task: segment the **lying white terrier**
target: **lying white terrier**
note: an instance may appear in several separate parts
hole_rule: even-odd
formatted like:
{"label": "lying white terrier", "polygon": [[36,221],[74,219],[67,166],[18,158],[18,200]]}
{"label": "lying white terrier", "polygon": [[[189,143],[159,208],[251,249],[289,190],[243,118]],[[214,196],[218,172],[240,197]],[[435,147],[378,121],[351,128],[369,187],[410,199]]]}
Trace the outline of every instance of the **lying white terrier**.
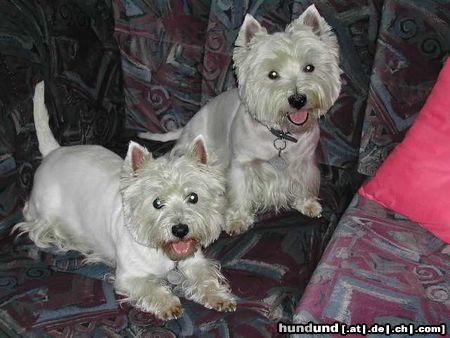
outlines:
{"label": "lying white terrier", "polygon": [[333,105],[339,94],[341,86],[337,38],[313,4],[296,20],[289,25],[285,31],[270,35],[251,15],[247,15],[239,33],[233,54],[233,58],[240,88],[223,93],[204,106],[183,129],[163,134],[141,133],[140,137],[153,140],[166,141],[179,138],[174,150],[180,154],[185,153],[196,135],[203,134],[213,157],[209,163],[226,172],[228,206],[226,216],[226,231],[231,234],[245,231],[254,221],[255,212],[273,208],[277,210],[290,206],[304,214],[313,217],[320,217],[322,209],[317,199],[320,185],[320,175],[315,156],[320,134],[317,120]]}
{"label": "lying white terrier", "polygon": [[175,318],[183,314],[179,298],[172,293],[166,281],[172,272],[172,280],[176,280],[184,296],[207,307],[222,311],[234,311],[236,304],[227,285],[216,264],[202,255],[201,246],[207,246],[218,238],[224,223],[225,181],[221,172],[207,165],[207,155],[202,138],[195,138],[185,156],[179,157],[166,156],[156,159],[142,146],[131,141],[125,161],[112,152],[100,146],[90,145],[60,147],[54,138],[48,125],[48,114],[44,102],[44,83],[36,85],[34,100],[34,116],[40,151],[44,158],[35,175],[31,196],[24,208],[25,222],[17,224],[14,230],[18,229],[23,233],[27,232],[37,246],[44,248],[54,245],[63,250],[79,250],[87,256],[87,261],[103,261],[115,267],[115,288],[141,309],[153,313],[162,320]]}

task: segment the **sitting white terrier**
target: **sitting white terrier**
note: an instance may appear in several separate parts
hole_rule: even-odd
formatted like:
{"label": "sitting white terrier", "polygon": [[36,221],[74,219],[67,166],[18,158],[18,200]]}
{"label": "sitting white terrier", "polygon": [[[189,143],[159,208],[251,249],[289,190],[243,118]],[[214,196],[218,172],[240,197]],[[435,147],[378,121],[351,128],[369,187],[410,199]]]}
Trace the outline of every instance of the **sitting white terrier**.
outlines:
{"label": "sitting white terrier", "polygon": [[234,311],[236,306],[228,286],[217,265],[202,255],[201,246],[207,246],[218,238],[224,224],[225,190],[225,179],[219,170],[207,166],[207,156],[202,137],[195,138],[185,156],[177,157],[166,156],[156,159],[142,146],[131,141],[125,161],[104,147],[93,145],[61,147],[54,138],[48,125],[48,114],[44,102],[44,83],[36,85],[34,100],[34,116],[40,151],[44,158],[35,175],[31,196],[24,208],[25,222],[17,224],[14,228],[28,234],[38,247],[44,248],[55,245],[62,250],[77,250],[85,254],[88,262],[103,261],[115,267],[115,289],[126,296],[128,300],[144,311],[150,312],[164,320],[176,318],[182,314],[180,299],[173,294],[166,280],[177,280],[178,287],[186,298],[220,311]]}
{"label": "sitting white terrier", "polygon": [[184,153],[196,135],[203,134],[213,157],[209,163],[226,172],[228,206],[226,214],[226,231],[231,234],[241,233],[253,224],[256,212],[273,208],[278,209],[291,207],[310,217],[320,217],[322,209],[317,199],[320,185],[320,175],[315,156],[320,134],[317,120],[332,106],[338,97],[341,86],[337,38],[313,4],[296,20],[286,27],[286,31],[270,34],[250,15],[246,16],[237,38],[233,56],[239,87],[226,92],[211,100],[194,116],[184,128],[164,134],[141,133],[139,137],[161,141],[167,141],[179,138],[174,150],[180,154]]}

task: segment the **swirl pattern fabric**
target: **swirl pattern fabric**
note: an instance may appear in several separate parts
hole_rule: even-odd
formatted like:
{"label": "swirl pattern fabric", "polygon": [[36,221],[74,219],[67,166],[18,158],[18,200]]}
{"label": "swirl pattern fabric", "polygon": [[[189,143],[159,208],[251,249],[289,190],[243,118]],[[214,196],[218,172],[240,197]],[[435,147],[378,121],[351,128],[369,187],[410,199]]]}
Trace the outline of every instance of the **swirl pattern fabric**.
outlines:
{"label": "swirl pattern fabric", "polygon": [[371,77],[363,128],[359,161],[359,171],[363,174],[372,176],[394,147],[403,140],[406,132],[415,120],[434,84],[445,59],[450,53],[450,1],[428,1],[386,0],[383,9],[377,44],[377,48]]}
{"label": "swirl pattern fabric", "polygon": [[412,323],[416,325],[434,325],[447,324],[447,333],[449,329],[450,293],[449,246],[418,225],[401,216],[390,211],[372,201],[356,195],[351,205],[342,218],[297,308],[294,321],[298,323],[330,323],[341,322],[347,324],[365,323],[369,325],[389,323],[393,325],[403,323]]}

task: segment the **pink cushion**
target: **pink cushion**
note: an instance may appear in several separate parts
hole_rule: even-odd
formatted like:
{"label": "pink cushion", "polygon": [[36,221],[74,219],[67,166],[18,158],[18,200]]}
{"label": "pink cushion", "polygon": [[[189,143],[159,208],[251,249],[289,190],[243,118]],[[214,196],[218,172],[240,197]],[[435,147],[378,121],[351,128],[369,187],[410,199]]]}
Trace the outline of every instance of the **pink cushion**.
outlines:
{"label": "pink cushion", "polygon": [[450,243],[450,57],[446,62],[433,89],[415,122],[406,135],[404,139],[392,152],[371,180],[359,190],[360,195],[373,200],[388,208],[406,216],[431,232],[445,242]]}

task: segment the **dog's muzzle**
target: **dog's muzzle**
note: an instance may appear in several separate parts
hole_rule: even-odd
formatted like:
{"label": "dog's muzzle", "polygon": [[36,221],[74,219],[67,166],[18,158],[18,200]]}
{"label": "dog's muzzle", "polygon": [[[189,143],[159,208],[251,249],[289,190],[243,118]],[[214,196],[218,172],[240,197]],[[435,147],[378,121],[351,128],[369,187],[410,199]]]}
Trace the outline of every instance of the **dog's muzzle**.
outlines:
{"label": "dog's muzzle", "polygon": [[192,256],[199,247],[197,240],[190,238],[186,238],[189,232],[189,228],[188,225],[180,223],[172,226],[171,231],[174,237],[178,239],[164,243],[162,247],[163,250],[168,257],[173,260],[176,261],[182,260]]}
{"label": "dog's muzzle", "polygon": [[287,116],[289,121],[295,125],[300,126],[306,123],[308,119],[309,114],[307,109],[303,109],[307,102],[307,95],[303,94],[296,93],[296,94],[289,96],[288,99],[289,105],[296,111],[289,112]]}

